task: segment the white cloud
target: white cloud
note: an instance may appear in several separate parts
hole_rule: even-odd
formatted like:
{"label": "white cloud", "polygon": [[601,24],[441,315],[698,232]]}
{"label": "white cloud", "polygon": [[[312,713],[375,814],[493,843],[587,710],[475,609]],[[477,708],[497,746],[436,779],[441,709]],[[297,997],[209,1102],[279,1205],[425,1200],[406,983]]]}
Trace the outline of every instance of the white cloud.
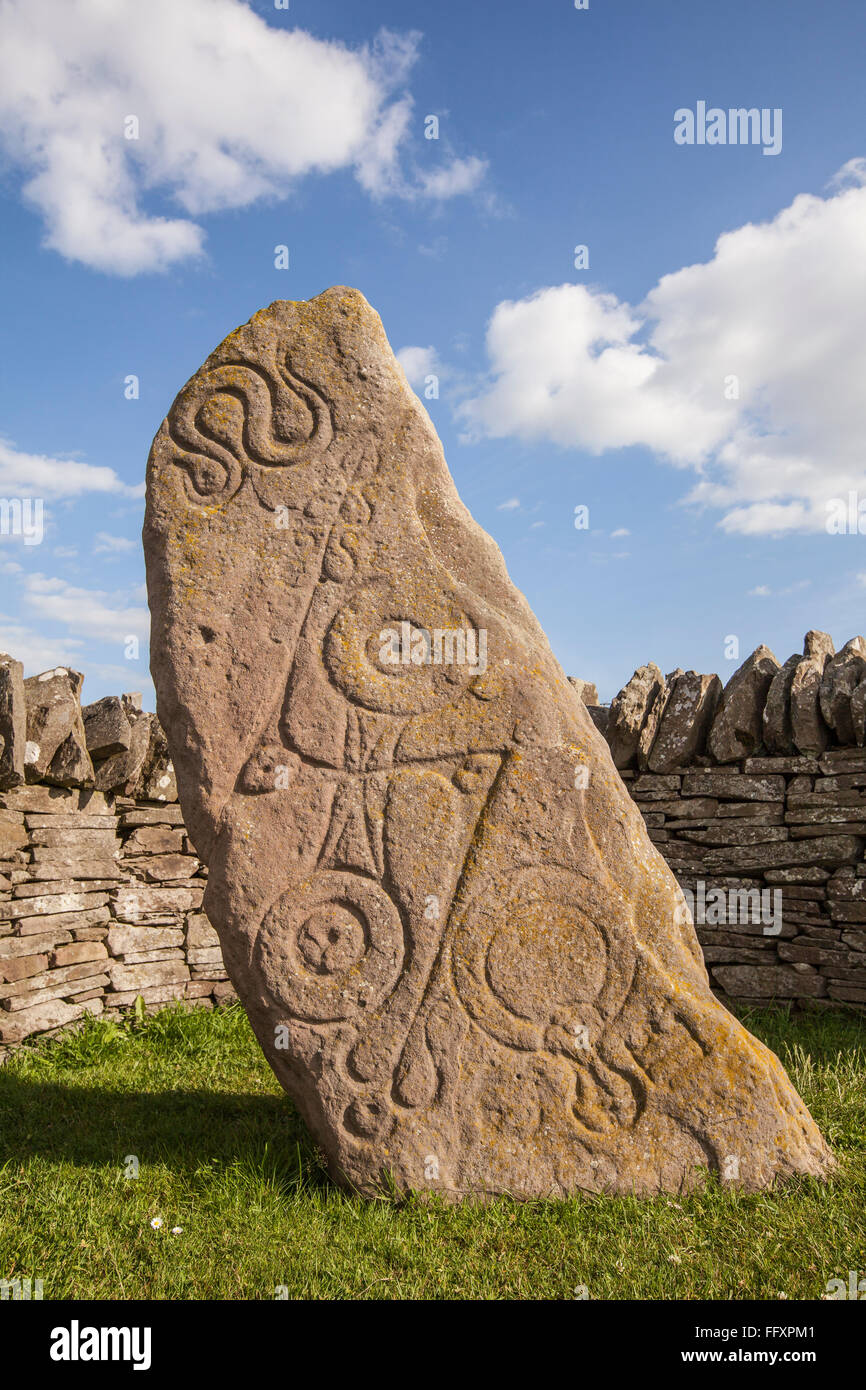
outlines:
{"label": "white cloud", "polygon": [[[465,375],[459,368],[455,368],[443,361],[438,352],[434,346],[407,345],[396,352],[396,356],[406,375],[411,386],[425,401],[431,398],[436,399],[439,388],[447,386],[452,397],[465,391],[466,387]],[[435,392],[428,380],[435,376]]]}
{"label": "white cloud", "polygon": [[[18,592],[15,616],[0,612],[0,649],[22,662],[28,677],[59,665],[68,665],[90,677],[116,684],[119,690],[138,689],[152,697],[152,684],[147,670],[148,610],[144,603],[144,586],[138,585],[120,593],[77,587],[61,579],[39,573],[25,574],[21,567],[13,564],[1,566],[3,572],[16,575]],[[140,654],[138,662],[107,664],[89,659],[94,648],[102,654],[105,644],[115,645],[121,655],[130,636],[138,637]],[[51,633],[53,625],[62,631]]]}
{"label": "white cloud", "polygon": [[431,346],[424,347],[418,346],[406,346],[398,351],[396,356],[414,390],[424,386],[426,376],[433,374],[441,377],[442,369],[435,349]]}
{"label": "white cloud", "polygon": [[26,676],[33,675],[60,665],[66,665],[80,670],[83,642],[68,637],[56,638],[35,630],[4,614],[0,614],[0,649],[23,663]]}
{"label": "white cloud", "polygon": [[[472,191],[484,173],[483,162],[474,158],[450,160],[437,171],[406,179],[398,157],[411,132],[412,101],[403,88],[417,54],[419,35],[382,32],[373,44],[356,48],[267,22],[240,0],[64,0],[6,0],[0,11],[0,131],[8,156],[26,172],[24,195],[46,220],[45,244],[70,259],[120,276],[160,270],[201,253],[205,234],[195,218],[224,209],[245,207],[262,198],[284,198],[303,177],[351,168],[369,194],[443,199]],[[142,206],[146,194],[172,198],[182,216],[157,215]],[[138,139],[126,139],[124,123],[129,115],[138,119]]]}
{"label": "white cloud", "polygon": [[765,597],[785,597],[803,590],[811,585],[811,579],[802,579],[780,589],[775,590],[766,585],[759,585],[748,591],[748,596]]}
{"label": "white cloud", "polygon": [[93,548],[93,554],[110,553],[114,554],[133,550],[137,547],[135,542],[125,537],[115,536],[105,532],[98,532],[95,537],[96,543]]}
{"label": "white cloud", "polygon": [[508,511],[516,510],[520,508],[520,500],[516,497],[512,497],[497,505],[497,510]]}
{"label": "white cloud", "polygon": [[499,303],[486,333],[492,381],[458,410],[472,434],[549,441],[597,454],[620,447],[645,446],[676,466],[695,469],[700,477],[687,500],[723,509],[722,529],[745,534],[825,529],[828,500],[866,489],[863,441],[866,436],[866,345],[861,308],[866,300],[866,159],[853,159],[835,179],[830,197],[801,194],[770,222],[745,225],[719,237],[712,260],[664,276],[636,309],[611,294],[572,284],[545,288],[522,300]]}
{"label": "white cloud", "polygon": [[87,701],[88,684],[97,679],[115,687],[118,692],[137,690],[143,693],[146,707],[153,707],[154,693],[152,680],[146,668],[146,651],[138,663],[108,664],[89,661],[87,646],[82,639],[69,636],[53,636],[0,613],[0,650],[23,663],[25,678],[59,666],[66,666],[83,673],[85,677],[83,700]]}
{"label": "white cloud", "polygon": [[45,639],[48,643],[65,640],[67,645],[77,649],[81,647],[83,638],[95,638],[104,642],[122,644],[131,636],[136,636],[142,645],[147,641],[149,626],[148,608],[139,602],[140,592],[137,588],[128,595],[74,586],[61,579],[36,572],[20,577],[20,607],[31,617],[45,623],[56,623],[66,627],[71,635],[65,639]]}
{"label": "white cloud", "polygon": [[484,177],[488,166],[486,161],[473,156],[462,159],[454,159],[450,164],[421,176],[421,190],[423,195],[439,199],[445,199],[474,192]]}
{"label": "white cloud", "polygon": [[832,177],[828,183],[828,187],[834,190],[845,187],[851,184],[866,183],[866,157],[854,157],[846,162]]}
{"label": "white cloud", "polygon": [[125,485],[112,468],[87,464],[71,459],[61,459],[25,453],[16,449],[10,442],[0,439],[0,495],[7,497],[69,498],[96,492],[116,493],[129,497],[139,497],[144,495],[144,483],[133,486]]}
{"label": "white cloud", "polygon": [[627,537],[631,534],[629,529],[625,528],[619,528],[611,531],[611,538],[616,538]]}

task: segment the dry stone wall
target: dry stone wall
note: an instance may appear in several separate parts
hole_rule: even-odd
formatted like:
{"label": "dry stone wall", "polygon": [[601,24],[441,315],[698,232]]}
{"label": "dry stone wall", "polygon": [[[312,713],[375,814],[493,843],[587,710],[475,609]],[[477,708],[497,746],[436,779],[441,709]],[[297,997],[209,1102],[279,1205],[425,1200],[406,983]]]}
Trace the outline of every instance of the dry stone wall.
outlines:
{"label": "dry stone wall", "polygon": [[[766,646],[757,649],[723,687],[718,676],[678,670],[665,677],[652,663],[639,669],[609,707],[599,705],[594,685],[574,680],[654,841],[678,879],[695,923],[713,985],[720,995],[757,1001],[775,999],[817,1006],[866,1006],[866,642],[856,637],[836,655],[826,634],[808,633],[803,653],[780,664]],[[25,680],[20,663],[0,654],[0,1060],[16,1043],[75,1024],[87,1014],[113,1017],[140,998],[149,1010],[175,1000],[206,1007],[236,997],[224,968],[217,935],[200,909],[207,874],[185,832],[164,733],[136,695],[111,696],[81,708],[82,675],[62,667]]]}
{"label": "dry stone wall", "polygon": [[25,1038],[66,1028],[91,1013],[113,1018],[141,997],[149,1010],[175,1000],[207,1007],[234,996],[223,965],[218,938],[201,909],[206,873],[185,832],[164,737],[154,715],[141,711],[139,696],[112,697],[80,708],[81,676],[62,667],[25,681],[19,663],[0,656],[0,1059]]}
{"label": "dry stone wall", "polygon": [[834,750],[819,758],[755,757],[721,769],[698,769],[676,774],[624,772],[625,781],[646,822],[648,833],[683,886],[713,985],[719,993],[755,1000],[777,999],[866,1005],[866,804],[866,755],[848,757],[848,750]]}
{"label": "dry stone wall", "polygon": [[781,664],[766,646],[758,647],[723,686],[718,676],[678,670],[665,677],[653,663],[640,667],[609,707],[589,706],[590,715],[606,735],[613,760],[643,815],[650,836],[678,878],[693,916],[713,985],[718,992],[739,998],[866,1007],[866,641],[856,636],[837,653],[826,633],[808,632],[803,651]]}

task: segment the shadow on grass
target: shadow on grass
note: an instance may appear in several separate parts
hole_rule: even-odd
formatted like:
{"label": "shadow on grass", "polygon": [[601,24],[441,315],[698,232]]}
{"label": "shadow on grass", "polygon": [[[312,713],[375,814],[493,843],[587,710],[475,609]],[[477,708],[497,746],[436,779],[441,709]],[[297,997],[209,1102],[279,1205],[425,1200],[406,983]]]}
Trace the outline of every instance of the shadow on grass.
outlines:
{"label": "shadow on grass", "polygon": [[301,1183],[325,1187],[331,1186],[302,1120],[286,1097],[248,1096],[193,1090],[126,1091],[72,1086],[31,1077],[23,1078],[0,1068],[0,1166],[23,1164],[35,1158],[84,1166],[122,1168],[128,1155],[135,1155],[141,1163],[163,1163],[189,1176],[211,1165],[221,1168],[234,1164],[268,1170],[281,1187],[294,1188]]}

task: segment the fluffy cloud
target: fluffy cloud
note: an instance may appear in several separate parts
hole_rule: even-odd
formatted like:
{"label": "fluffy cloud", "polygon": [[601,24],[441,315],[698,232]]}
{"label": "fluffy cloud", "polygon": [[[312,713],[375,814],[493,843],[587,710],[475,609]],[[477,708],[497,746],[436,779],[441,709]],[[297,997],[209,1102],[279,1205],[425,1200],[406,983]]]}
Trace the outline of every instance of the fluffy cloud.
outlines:
{"label": "fluffy cloud", "polygon": [[[146,670],[146,652],[149,630],[149,617],[143,585],[115,591],[85,588],[38,572],[28,573],[16,562],[0,563],[0,572],[11,576],[16,586],[15,616],[0,611],[0,651],[8,652],[23,663],[28,676],[58,665],[69,665],[95,678],[110,680],[121,689],[150,690],[150,680]],[[123,655],[130,637],[138,638],[140,656],[139,661],[119,662],[114,666],[104,665],[105,648],[116,647],[119,656]]]}
{"label": "fluffy cloud", "polygon": [[747,592],[747,596],[758,597],[786,597],[792,594],[800,592],[811,585],[811,580],[803,579],[783,588],[775,590],[764,584],[758,585]]}
{"label": "fluffy cloud", "polygon": [[424,195],[438,199],[446,199],[456,196],[473,192],[479,185],[487,170],[487,162],[475,157],[471,157],[464,159],[454,159],[451,164],[421,176],[421,190]]}
{"label": "fluffy cloud", "polygon": [[69,459],[60,459],[17,451],[11,443],[0,439],[0,495],[7,497],[69,498],[97,492],[118,494],[128,497],[141,497],[144,493],[144,484],[125,485],[111,467],[92,465]]}
{"label": "fluffy cloud", "polygon": [[74,586],[59,578],[33,573],[23,578],[23,603],[28,612],[41,620],[58,623],[67,627],[74,636],[70,639],[77,647],[82,637],[98,638],[105,642],[123,644],[130,635],[138,637],[140,642],[146,641],[149,628],[149,613],[147,607],[131,602],[117,602],[121,595]]}
{"label": "fluffy cloud", "polygon": [[419,346],[408,346],[399,350],[396,355],[410,384],[415,390],[424,386],[426,377],[433,374],[442,376],[442,368],[435,350],[432,346],[425,347]]}
{"label": "fluffy cloud", "polygon": [[[454,160],[411,181],[401,172],[399,154],[408,134],[412,105],[404,85],[416,56],[418,36],[381,33],[374,44],[356,49],[267,23],[240,0],[153,0],[139,5],[117,0],[6,0],[0,9],[0,134],[10,158],[27,172],[24,195],[45,217],[47,246],[93,268],[123,275],[158,270],[201,253],[205,234],[194,219],[218,210],[244,207],[263,197],[283,197],[305,176],[351,168],[368,193],[442,199],[471,191],[484,174],[482,160]],[[155,215],[141,206],[146,193],[171,197],[185,216]],[[138,121],[137,139],[125,138],[125,122],[130,115]]]}
{"label": "fluffy cloud", "polygon": [[82,657],[83,642],[67,637],[59,638],[48,636],[43,631],[38,631],[5,614],[0,613],[0,649],[23,663],[26,676],[34,675],[62,664],[79,670]]}
{"label": "fluffy cloud", "polygon": [[136,543],[130,539],[100,531],[96,533],[95,542],[93,549],[94,554],[116,554],[137,549]]}
{"label": "fluffy cloud", "polygon": [[635,445],[647,447],[674,465],[696,470],[700,478],[686,500],[725,510],[719,525],[729,532],[752,534],[825,529],[828,499],[866,490],[863,442],[866,432],[866,338],[861,307],[866,301],[866,159],[851,160],[833,181],[829,197],[801,194],[770,222],[745,225],[719,237],[712,260],[664,276],[636,309],[610,294],[572,284],[546,288],[520,301],[499,303],[487,329],[491,382],[459,409],[469,434],[544,440],[594,453]]}

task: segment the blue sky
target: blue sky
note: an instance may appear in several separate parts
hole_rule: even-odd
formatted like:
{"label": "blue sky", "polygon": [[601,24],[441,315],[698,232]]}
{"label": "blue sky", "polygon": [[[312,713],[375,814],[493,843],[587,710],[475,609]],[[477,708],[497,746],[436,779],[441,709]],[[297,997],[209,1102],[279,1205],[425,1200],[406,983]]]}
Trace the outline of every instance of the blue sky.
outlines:
{"label": "blue sky", "polygon": [[[231,0],[10,0],[0,11],[0,193],[2,197],[0,497],[43,500],[43,540],[0,534],[0,647],[24,660],[27,675],[64,662],[86,673],[85,698],[137,688],[152,708],[140,534],[144,469],[151,439],[177,391],[228,331],[276,298],[306,299],[333,284],[356,285],[375,306],[420,395],[431,372],[439,378],[439,399],[425,399],[464,502],[497,541],[568,673],[595,680],[608,700],[643,661],[731,675],[725,639],[736,635],[741,659],[763,641],[784,661],[811,626],[829,630],[839,645],[864,627],[864,536],[827,534],[827,508],[835,497],[866,496],[866,83],[866,8],[860,0],[733,0],[715,7],[684,0],[594,0],[581,12],[568,0],[350,4],[347,0],[292,0],[289,10]],[[674,112],[707,107],[782,110],[782,151],[766,156],[760,144],[676,145]],[[289,270],[274,268],[274,246],[289,246]],[[139,140],[124,139],[124,118],[139,117]],[[427,116],[439,117],[439,139],[424,139]],[[574,267],[576,245],[588,246],[589,268]],[[573,526],[578,505],[589,507],[589,529]],[[139,378],[139,399],[124,397],[129,375]]]}

